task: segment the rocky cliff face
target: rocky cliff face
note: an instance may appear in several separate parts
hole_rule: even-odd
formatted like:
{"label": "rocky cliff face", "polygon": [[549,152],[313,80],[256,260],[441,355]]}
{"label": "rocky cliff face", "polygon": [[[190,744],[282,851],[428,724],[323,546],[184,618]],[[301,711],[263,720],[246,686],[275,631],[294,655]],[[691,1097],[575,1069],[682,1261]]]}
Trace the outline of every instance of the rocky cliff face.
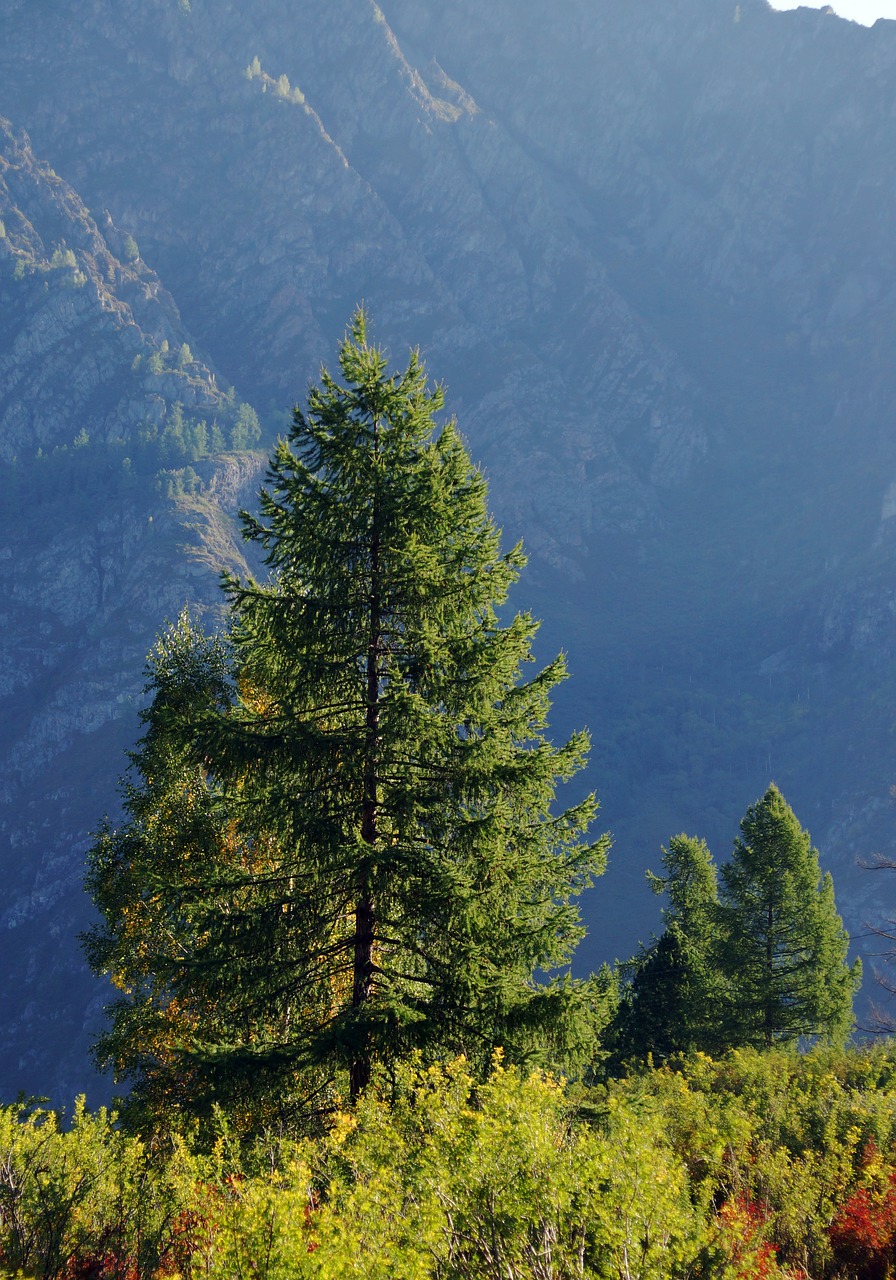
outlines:
{"label": "rocky cliff face", "polygon": [[118,230],[107,212],[101,218],[103,233],[72,188],[35,157],[26,136],[17,137],[8,123],[0,120],[0,214],[5,232],[0,241],[0,326],[0,456],[5,461],[70,444],[86,423],[94,440],[105,442],[132,434],[144,423],[162,424],[168,403],[178,400],[189,410],[213,415],[222,399],[209,368],[191,359],[183,368],[154,372],[149,361],[164,345],[172,351],[182,345],[186,334],[173,300],[140,257],[135,241]]}
{"label": "rocky cliff face", "polygon": [[[175,275],[181,311],[231,380],[260,403],[290,403],[331,347],[359,297],[367,299],[381,334],[399,350],[423,342],[507,504],[506,512],[554,562],[571,564],[595,528],[634,528],[658,518],[655,490],[687,474],[706,449],[706,428],[697,389],[653,331],[609,284],[602,262],[570,223],[569,191],[434,63],[412,63],[377,5],[349,0],[288,5],[175,4],[92,5],[87,36],[80,9],[59,9],[65,33],[38,47],[27,16],[10,35],[3,70],[11,76],[7,98],[27,114],[29,129],[90,202],[110,208],[165,278]],[[54,63],[57,101],[21,75],[21,65]],[[542,486],[519,485],[521,474],[541,476]]]}
{"label": "rocky cliff face", "polygon": [[0,123],[0,482],[4,485],[0,532],[3,581],[0,705],[4,728],[0,757],[0,862],[4,885],[0,922],[5,977],[0,1004],[7,1053],[2,1066],[3,1092],[80,1089],[87,1078],[87,1047],[102,1003],[84,971],[75,936],[88,917],[81,885],[81,860],[88,833],[115,803],[114,777],[124,771],[124,749],[136,734],[144,655],[164,619],[174,617],[185,602],[218,610],[215,575],[225,564],[244,568],[231,513],[254,489],[262,457],[236,454],[196,458],[194,492],[168,499],[178,468],[162,468],[160,454],[146,464],[145,437],[170,423],[173,409],[226,423],[234,414],[207,364],[179,358],[188,336],[170,296],[106,213],[98,226],[72,188],[35,157],[25,136]]}
{"label": "rocky cliff face", "polygon": [[[834,867],[849,922],[859,933],[869,903],[853,857],[889,840],[893,746],[890,713],[896,385],[887,341],[896,308],[890,91],[896,54],[896,23],[867,30],[814,10],[774,14],[762,0],[649,0],[623,7],[614,0],[412,0],[84,0],[0,3],[0,148],[0,457],[10,499],[4,521],[7,627],[0,678],[7,700],[4,869],[15,972],[0,1017],[14,1027],[12,1064],[0,1087],[69,1088],[83,1049],[83,1005],[65,998],[83,833],[110,804],[150,636],[187,598],[213,605],[212,567],[238,556],[225,516],[254,481],[257,459],[200,449],[201,458],[147,463],[145,439],[161,440],[173,419],[231,422],[240,390],[273,426],[332,351],[352,308],[362,297],[395,356],[420,343],[489,479],[497,516],[534,556],[522,593],[546,620],[544,648],[567,647],[575,677],[557,707],[559,727],[589,721],[595,733],[594,781],[618,838],[613,869],[590,902],[590,961],[629,953],[651,923],[640,873],[673,829],[700,831],[725,855],[740,815],[774,776]],[[75,1022],[67,1075],[51,1066]],[[128,457],[139,479],[121,478]]]}

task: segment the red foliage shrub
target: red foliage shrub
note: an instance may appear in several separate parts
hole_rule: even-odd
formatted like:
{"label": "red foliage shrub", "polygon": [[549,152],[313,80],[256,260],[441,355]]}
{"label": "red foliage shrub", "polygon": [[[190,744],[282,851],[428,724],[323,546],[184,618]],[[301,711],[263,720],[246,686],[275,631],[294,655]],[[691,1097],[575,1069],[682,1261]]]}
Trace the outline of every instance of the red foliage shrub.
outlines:
{"label": "red foliage shrub", "polygon": [[829,1237],[836,1264],[847,1269],[858,1280],[890,1280],[896,1273],[896,1169],[892,1169],[883,1188],[877,1191],[864,1187],[858,1188],[838,1210],[829,1228]]}
{"label": "red foliage shrub", "polygon": [[781,1275],[777,1262],[777,1248],[764,1238],[768,1215],[762,1208],[742,1194],[738,1194],[724,1203],[718,1211],[717,1219],[727,1246],[728,1260],[738,1280],[770,1280]]}
{"label": "red foliage shrub", "polygon": [[140,1280],[136,1260],[130,1252],[115,1246],[113,1228],[107,1228],[102,1238],[93,1250],[69,1256],[61,1274],[61,1280]]}

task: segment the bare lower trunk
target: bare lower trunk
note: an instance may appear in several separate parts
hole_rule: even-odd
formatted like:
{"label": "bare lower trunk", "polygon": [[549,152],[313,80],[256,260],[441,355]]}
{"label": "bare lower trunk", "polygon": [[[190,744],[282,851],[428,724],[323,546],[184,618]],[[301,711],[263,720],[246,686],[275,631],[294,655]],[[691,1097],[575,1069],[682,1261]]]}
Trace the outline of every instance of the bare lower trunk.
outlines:
{"label": "bare lower trunk", "polygon": [[[356,904],[354,959],[353,1008],[358,1009],[370,999],[372,992],[372,961],[375,919],[372,896],[368,893]],[[369,1049],[366,1044],[350,1067],[350,1097],[353,1103],[370,1081],[371,1061]]]}

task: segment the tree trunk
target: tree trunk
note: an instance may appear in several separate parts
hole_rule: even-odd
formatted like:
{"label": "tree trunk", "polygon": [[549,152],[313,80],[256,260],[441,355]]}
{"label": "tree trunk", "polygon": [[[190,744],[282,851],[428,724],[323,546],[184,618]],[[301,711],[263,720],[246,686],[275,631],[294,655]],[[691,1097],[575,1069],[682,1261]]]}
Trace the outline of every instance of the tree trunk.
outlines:
{"label": "tree trunk", "polygon": [[[353,1008],[357,1009],[370,999],[372,988],[372,960],[375,918],[372,895],[368,891],[356,905],[354,959]],[[350,1098],[353,1103],[370,1081],[372,1063],[366,1042],[350,1068]]]}
{"label": "tree trunk", "polygon": [[[378,796],[380,659],[381,637],[379,565],[380,556],[379,509],[376,500],[374,504],[371,549],[370,621],[366,662],[366,737],[361,825],[362,839],[372,850],[377,841]],[[363,870],[355,913],[355,927],[352,1006],[356,1011],[371,999],[373,984],[373,952],[376,918],[368,864]],[[350,1068],[350,1099],[354,1103],[370,1080],[371,1070],[369,1039],[365,1034],[364,1042]],[[374,423],[374,458],[378,452],[378,428]]]}
{"label": "tree trunk", "polygon": [[764,1017],[765,1025],[765,1042],[766,1048],[771,1048],[773,1043],[773,1012],[772,1001],[775,996],[773,981],[774,973],[774,957],[772,935],[774,922],[773,907],[769,904],[767,910],[766,957],[766,993]]}

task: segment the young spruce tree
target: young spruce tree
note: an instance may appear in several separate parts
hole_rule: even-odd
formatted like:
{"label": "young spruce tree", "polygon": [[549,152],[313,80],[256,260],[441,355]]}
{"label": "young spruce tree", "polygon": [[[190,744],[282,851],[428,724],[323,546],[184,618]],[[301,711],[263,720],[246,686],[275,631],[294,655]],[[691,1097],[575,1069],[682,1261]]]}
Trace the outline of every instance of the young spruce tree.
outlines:
{"label": "young spruce tree", "polygon": [[[150,1084],[159,1059],[148,1060],[127,1020],[142,1003],[144,1021],[173,1004],[186,1011],[161,1073],[169,1082],[181,1073],[194,1100],[277,1097],[296,1110],[343,1073],[352,1099],[366,1087],[373,1067],[419,1049],[426,1059],[463,1052],[480,1069],[498,1046],[513,1060],[574,1064],[586,1057],[594,1031],[592,988],[560,974],[582,932],[574,899],[603,868],[607,839],[583,840],[596,807],[592,796],[560,814],[551,813],[556,785],[581,769],[588,745],[583,732],[556,748],[544,736],[551,691],[566,674],[562,657],[524,681],[536,624],[525,614],[501,625],[496,614],[525,560],[518,546],[504,555],[486,507],[486,484],[467,456],[452,422],[436,428],[443,392],[429,389],[416,353],[402,374],[389,373],[383,353],[368,342],[364,315],[359,311],[340,350],[341,381],[325,373],[272,458],[258,518],[244,515],[245,534],[263,550],[271,575],[266,583],[228,578],[234,691],[227,705],[209,694],[181,711],[169,701],[154,720],[200,791],[196,802],[220,833],[209,841],[204,887],[174,868],[165,887],[149,869],[160,816],[138,811],[154,785],[138,752],[133,761],[144,777],[130,787],[128,826],[102,834],[94,850],[90,883],[106,921],[89,943],[95,967],[110,971],[125,993],[102,1047],[117,1069]],[[129,921],[156,892],[159,899],[153,925],[135,941]],[[160,936],[167,931],[163,979],[147,980]],[[180,836],[168,833],[172,861],[177,864]]]}
{"label": "young spruce tree", "polygon": [[730,983],[728,1040],[730,1044],[763,1047],[817,1035],[841,1044],[853,1027],[853,997],[861,979],[861,961],[847,966],[849,938],[836,911],[831,874],[821,875],[817,852],[778,788],[772,783],[762,798],[746,810],[730,862],[721,868],[720,964]]}
{"label": "young spruce tree", "polygon": [[654,892],[667,894],[668,906],[662,911],[666,930],[629,963],[630,980],[624,991],[610,1031],[611,1069],[619,1069],[624,1063],[652,1058],[658,1063],[678,1052],[699,1051],[715,1055],[726,1048],[722,1012],[727,1000],[727,985],[718,967],[718,891],[716,867],[705,841],[682,834],[672,838],[663,852],[664,877],[647,874]]}

